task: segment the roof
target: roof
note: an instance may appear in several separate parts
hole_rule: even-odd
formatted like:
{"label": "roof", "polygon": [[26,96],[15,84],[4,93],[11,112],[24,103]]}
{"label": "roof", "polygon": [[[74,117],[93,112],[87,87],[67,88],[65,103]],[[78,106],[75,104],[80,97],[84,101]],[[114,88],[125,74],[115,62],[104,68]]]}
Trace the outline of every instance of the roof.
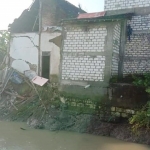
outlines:
{"label": "roof", "polygon": [[[9,31],[13,33],[17,33],[28,32],[36,31],[35,32],[39,30],[39,21],[38,17],[39,5],[39,0],[35,0],[34,3],[33,2],[29,9],[25,9],[22,13],[19,18],[15,19],[13,23],[9,25]],[[33,28],[34,25],[34,30]],[[36,25],[35,23],[36,21]]]}
{"label": "roof", "polygon": [[69,18],[75,18],[79,15],[77,14],[83,13],[87,13],[85,11],[80,8],[77,7],[69,2],[65,0],[55,0],[57,3],[60,9],[64,11],[68,19]]}
{"label": "roof", "polygon": [[118,20],[129,19],[133,16],[134,12],[132,11],[126,12],[122,12],[114,10],[115,11],[106,11],[94,13],[89,13],[79,14],[77,18],[71,19],[66,19],[62,20],[62,23],[75,23],[90,22],[94,22],[107,21]]}
{"label": "roof", "polygon": [[[31,32],[38,32],[39,30],[39,2],[40,0],[34,0],[34,1],[30,7],[29,9],[24,10],[20,17],[16,19],[15,19],[13,23],[9,25],[9,28],[10,32],[14,33]],[[72,18],[76,18],[77,17],[79,13],[85,13],[85,11],[77,7],[65,0],[55,0],[56,7],[55,12],[56,13],[55,18],[59,23],[62,19],[66,18],[67,19]],[[41,0],[44,3],[48,3],[50,4],[46,6],[48,7],[51,7],[51,1],[49,0]],[[51,12],[46,12],[49,13]],[[56,23],[55,25],[57,25]]]}
{"label": "roof", "polygon": [[78,19],[89,18],[96,18],[100,17],[105,16],[105,12],[106,13],[104,10],[103,12],[99,12],[91,13],[87,13],[79,14],[78,18],[77,16]]}
{"label": "roof", "polygon": [[51,20],[51,25],[54,26],[60,26],[60,23],[62,19],[66,19],[75,18],[81,13],[85,13],[85,11],[80,8],[77,7],[67,1],[63,0],[55,0],[56,8],[56,12],[54,12],[55,14],[55,18],[52,22]]}

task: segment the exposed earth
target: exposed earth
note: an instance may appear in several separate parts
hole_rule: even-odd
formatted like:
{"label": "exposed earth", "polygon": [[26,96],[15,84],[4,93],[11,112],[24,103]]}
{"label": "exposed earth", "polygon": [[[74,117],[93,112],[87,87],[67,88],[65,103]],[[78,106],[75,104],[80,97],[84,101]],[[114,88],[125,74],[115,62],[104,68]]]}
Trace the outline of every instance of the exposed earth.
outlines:
{"label": "exposed earth", "polygon": [[[38,95],[32,95],[30,91],[27,86],[27,90],[28,91],[24,90],[29,94],[25,95],[23,93],[21,98],[20,96],[14,100],[12,95],[8,96],[8,94],[4,93],[1,99],[0,104],[0,120],[14,121],[23,122],[27,122],[27,124],[31,127],[38,129],[44,129],[52,131],[58,131],[62,130],[71,131],[82,133],[86,133],[103,136],[112,137],[126,141],[131,142],[133,142],[150,145],[150,131],[144,128],[139,130],[136,134],[133,133],[131,127],[128,123],[128,121],[120,118],[119,119],[114,121],[102,120],[95,114],[87,114],[79,112],[65,110],[65,104],[63,104],[59,99],[60,106],[54,105],[54,103],[58,97],[57,92],[57,90],[53,88],[51,91],[50,97],[46,97],[45,93],[42,101],[36,96]],[[18,91],[17,91],[20,95],[22,93]],[[22,98],[26,97],[26,99]],[[53,104],[52,102],[53,99]]]}

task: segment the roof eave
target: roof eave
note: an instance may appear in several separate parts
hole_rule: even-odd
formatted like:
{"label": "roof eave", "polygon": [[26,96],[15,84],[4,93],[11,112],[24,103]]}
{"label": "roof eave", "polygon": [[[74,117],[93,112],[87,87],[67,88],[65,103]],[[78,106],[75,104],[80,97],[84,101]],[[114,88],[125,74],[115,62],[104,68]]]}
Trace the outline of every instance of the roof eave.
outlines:
{"label": "roof eave", "polygon": [[116,21],[128,19],[132,19],[130,18],[135,14],[133,13],[127,13],[129,14],[124,14],[116,15],[106,16],[95,18],[89,18],[79,19],[75,18],[71,19],[65,19],[61,21],[62,24],[67,23],[75,23],[90,22],[101,22],[112,21]]}

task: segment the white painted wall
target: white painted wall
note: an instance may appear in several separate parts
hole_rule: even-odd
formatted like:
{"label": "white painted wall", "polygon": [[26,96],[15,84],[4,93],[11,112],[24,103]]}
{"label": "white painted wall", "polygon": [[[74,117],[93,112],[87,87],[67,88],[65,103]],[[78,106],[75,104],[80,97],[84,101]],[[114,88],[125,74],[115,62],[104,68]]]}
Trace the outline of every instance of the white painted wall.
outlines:
{"label": "white painted wall", "polygon": [[[24,33],[22,34],[13,34],[12,37],[10,44],[10,56],[13,60],[11,64],[12,67],[22,73],[24,73],[25,70],[30,70],[30,66],[29,64],[35,65],[37,66],[37,70],[36,70],[38,73],[38,53],[39,39],[39,35],[36,33]],[[54,33],[45,32],[41,33],[41,41],[40,45],[41,51],[41,59],[42,57],[42,52],[46,52],[46,51],[51,53],[50,64],[50,75],[59,75],[60,56],[60,47],[59,47],[52,42],[49,42],[50,40],[55,38],[61,35],[61,33]],[[40,65],[41,67],[41,64]]]}
{"label": "white painted wall", "polygon": [[[59,47],[55,45],[52,50],[51,52],[50,65],[50,75],[59,75],[59,71],[60,61],[60,48]],[[53,44],[52,42],[51,44]]]}
{"label": "white painted wall", "polygon": [[30,64],[37,66],[37,70],[36,70],[38,73],[38,53],[39,39],[39,35],[36,33],[25,33],[21,34],[13,34],[12,37],[10,44],[10,56],[13,60],[11,66],[15,69],[23,73],[25,70],[30,69]]}
{"label": "white painted wall", "polygon": [[48,32],[42,32],[41,35],[41,52],[49,52],[51,53],[50,58],[50,75],[59,75],[59,71],[60,59],[60,47],[59,47],[52,42],[48,42],[51,40],[61,35],[61,33],[57,32],[52,33]]}
{"label": "white painted wall", "polygon": [[29,63],[28,65],[25,61],[21,60],[15,60],[13,61],[11,66],[15,69],[22,73],[24,73],[24,71],[29,70],[30,70],[30,68]]}
{"label": "white painted wall", "polygon": [[42,32],[41,35],[41,51],[49,51],[49,52],[53,49],[55,48],[55,44],[49,42],[49,40],[53,39],[61,35],[61,33],[58,33],[54,32],[56,33]]}

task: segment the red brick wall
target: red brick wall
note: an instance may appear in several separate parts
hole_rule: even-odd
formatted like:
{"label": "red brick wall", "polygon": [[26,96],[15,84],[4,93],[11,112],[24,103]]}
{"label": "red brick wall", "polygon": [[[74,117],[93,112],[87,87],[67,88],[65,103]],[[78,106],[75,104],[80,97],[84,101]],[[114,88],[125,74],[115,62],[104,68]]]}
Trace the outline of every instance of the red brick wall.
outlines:
{"label": "red brick wall", "polygon": [[83,12],[83,11],[69,3],[64,0],[41,0],[42,2],[42,26],[54,26],[59,25],[61,20],[67,18],[76,18],[78,15],[78,11]]}

